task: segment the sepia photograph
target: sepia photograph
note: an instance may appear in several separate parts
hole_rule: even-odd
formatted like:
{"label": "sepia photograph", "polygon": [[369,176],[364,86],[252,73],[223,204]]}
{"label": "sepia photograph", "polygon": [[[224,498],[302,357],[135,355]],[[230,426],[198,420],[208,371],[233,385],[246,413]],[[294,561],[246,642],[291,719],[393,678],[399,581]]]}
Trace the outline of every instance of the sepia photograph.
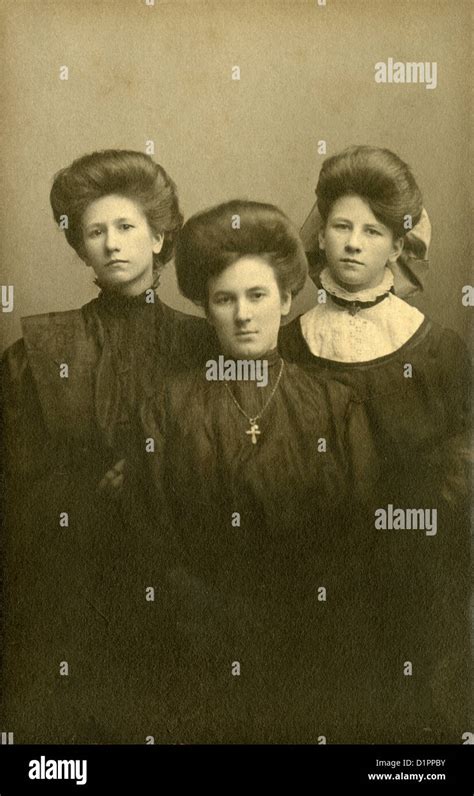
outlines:
{"label": "sepia photograph", "polygon": [[0,16],[2,76],[1,325],[0,727],[2,746],[45,745],[28,759],[25,781],[67,779],[86,785],[87,767],[73,746],[234,745],[382,747],[364,779],[448,780],[444,765],[422,767],[396,756],[398,747],[440,747],[474,745],[471,530],[472,516],[472,255],[471,175],[472,5],[462,0],[1,0]]}

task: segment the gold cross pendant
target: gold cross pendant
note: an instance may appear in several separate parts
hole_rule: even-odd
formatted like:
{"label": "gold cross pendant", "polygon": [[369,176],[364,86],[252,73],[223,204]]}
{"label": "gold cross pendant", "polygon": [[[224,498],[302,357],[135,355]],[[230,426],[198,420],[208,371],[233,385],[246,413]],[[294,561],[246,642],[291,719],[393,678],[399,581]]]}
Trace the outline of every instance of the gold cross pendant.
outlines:
{"label": "gold cross pendant", "polygon": [[251,435],[252,439],[252,444],[256,444],[257,442],[257,435],[261,434],[258,424],[252,419],[253,420],[249,420],[250,425],[250,429],[246,431],[246,435]]}

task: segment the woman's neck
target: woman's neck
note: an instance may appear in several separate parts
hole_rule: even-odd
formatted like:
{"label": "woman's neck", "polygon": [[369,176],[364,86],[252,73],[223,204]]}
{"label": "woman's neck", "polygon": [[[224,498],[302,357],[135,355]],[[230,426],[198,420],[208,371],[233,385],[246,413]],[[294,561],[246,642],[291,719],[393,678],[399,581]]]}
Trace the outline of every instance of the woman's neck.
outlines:
{"label": "woman's neck", "polygon": [[275,347],[264,353],[257,356],[253,356],[242,354],[225,353],[221,348],[219,351],[219,355],[226,359],[236,361],[267,361],[270,367],[280,360],[280,356],[277,347]]}
{"label": "woman's neck", "polygon": [[322,286],[330,295],[334,295],[351,300],[352,298],[356,299],[359,295],[362,300],[370,300],[379,295],[390,292],[393,286],[393,274],[390,268],[386,267],[383,273],[381,280],[375,285],[368,287],[366,286],[344,285],[336,280],[328,267],[325,267],[320,275],[320,281]]}
{"label": "woman's neck", "polygon": [[123,286],[119,288],[104,285],[97,281],[96,283],[103,293],[109,296],[115,296],[118,300],[122,299],[133,298],[140,296],[148,290],[154,290],[153,282],[146,281],[135,284]]}

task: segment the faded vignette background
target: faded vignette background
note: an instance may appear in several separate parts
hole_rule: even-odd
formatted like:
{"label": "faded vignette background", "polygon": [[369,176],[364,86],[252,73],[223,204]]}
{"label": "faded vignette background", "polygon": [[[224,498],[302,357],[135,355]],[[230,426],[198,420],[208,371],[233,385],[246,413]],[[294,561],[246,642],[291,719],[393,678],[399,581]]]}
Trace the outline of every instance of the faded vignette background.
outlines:
{"label": "faded vignette background", "polygon": [[[2,0],[0,9],[2,118],[0,228],[1,283],[14,286],[14,312],[0,314],[0,344],[2,349],[21,335],[20,316],[78,307],[96,295],[90,270],[84,267],[53,222],[48,199],[53,174],[82,154],[107,147],[144,150],[147,139],[155,142],[155,159],[164,165],[177,184],[185,217],[208,205],[235,197],[274,202],[301,226],[314,201],[314,189],[323,157],[317,153],[317,141],[324,138],[329,155],[354,142],[389,147],[411,164],[422,189],[433,226],[430,277],[426,294],[413,300],[424,312],[467,337],[468,309],[461,304],[462,286],[469,283],[472,257],[469,162],[470,0],[328,0],[324,8],[315,0],[155,0],[154,7],[137,0]],[[434,91],[419,85],[376,84],[373,65],[390,57],[402,61],[437,61],[439,83]],[[169,304],[195,313],[195,308],[177,294],[172,264],[162,277],[161,296]],[[240,66],[241,81],[231,80],[232,66]],[[60,66],[69,67],[69,80],[59,80]]]}

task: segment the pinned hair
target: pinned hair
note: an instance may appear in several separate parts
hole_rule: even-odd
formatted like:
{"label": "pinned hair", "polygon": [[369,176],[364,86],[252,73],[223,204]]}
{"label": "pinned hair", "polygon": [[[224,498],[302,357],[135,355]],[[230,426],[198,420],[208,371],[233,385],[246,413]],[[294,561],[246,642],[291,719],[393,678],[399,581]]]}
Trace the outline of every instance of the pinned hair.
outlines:
{"label": "pinned hair", "polygon": [[250,256],[260,257],[272,267],[281,293],[290,292],[293,296],[304,286],[308,267],[304,248],[296,228],[283,212],[273,205],[244,200],[233,200],[195,214],[185,223],[177,239],[175,261],[178,284],[183,295],[202,307],[207,304],[209,279],[221,273],[224,269],[243,257]]}
{"label": "pinned hair", "polygon": [[423,202],[420,190],[409,166],[389,149],[365,146],[352,146],[324,161],[316,188],[317,206],[325,224],[332,206],[339,198],[351,194],[359,196],[369,205],[375,217],[391,230],[395,237],[404,237],[411,228],[405,224],[408,215],[414,228],[422,214]]}
{"label": "pinned hair", "polygon": [[50,201],[56,223],[60,223],[61,216],[67,216],[68,226],[64,230],[68,243],[81,257],[83,250],[82,216],[90,203],[107,195],[116,194],[131,199],[140,205],[155,236],[164,235],[164,242],[160,253],[153,255],[155,268],[159,269],[172,258],[176,234],[183,224],[183,217],[180,211],[176,186],[162,166],[154,162],[151,157],[139,151],[110,149],[91,153],[74,160],[71,165],[61,170],[55,175],[50,194]]}

